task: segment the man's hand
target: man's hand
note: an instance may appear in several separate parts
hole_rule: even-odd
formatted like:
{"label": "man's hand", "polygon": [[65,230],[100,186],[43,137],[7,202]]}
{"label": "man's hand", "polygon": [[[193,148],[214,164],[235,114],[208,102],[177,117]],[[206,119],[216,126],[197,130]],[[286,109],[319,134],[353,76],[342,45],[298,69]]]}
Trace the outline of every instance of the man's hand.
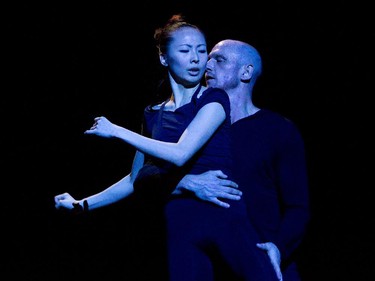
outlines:
{"label": "man's hand", "polygon": [[280,252],[276,245],[274,243],[270,242],[265,242],[267,243],[258,243],[257,246],[259,248],[266,251],[268,255],[278,278],[281,281],[283,280],[281,271],[280,267],[281,261],[281,257]]}
{"label": "man's hand", "polygon": [[229,208],[230,204],[227,203],[220,200],[221,199],[240,200],[242,195],[242,191],[238,190],[238,185],[234,182],[230,180],[227,180],[227,176],[221,171],[218,170],[214,171],[208,171],[199,175],[186,175],[180,182],[175,190],[175,194],[183,192],[183,190],[188,190],[192,192],[199,198],[203,200],[211,202],[225,208]]}

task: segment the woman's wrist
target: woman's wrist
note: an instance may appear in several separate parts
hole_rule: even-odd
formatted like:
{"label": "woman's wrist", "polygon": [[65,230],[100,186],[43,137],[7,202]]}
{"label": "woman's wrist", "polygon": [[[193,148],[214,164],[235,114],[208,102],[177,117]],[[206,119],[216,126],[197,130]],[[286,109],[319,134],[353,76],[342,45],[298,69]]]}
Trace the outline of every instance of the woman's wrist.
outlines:
{"label": "woman's wrist", "polygon": [[86,212],[90,209],[89,208],[87,200],[79,200],[81,201],[74,202],[72,203],[73,207],[73,209],[72,209],[74,213],[81,213]]}

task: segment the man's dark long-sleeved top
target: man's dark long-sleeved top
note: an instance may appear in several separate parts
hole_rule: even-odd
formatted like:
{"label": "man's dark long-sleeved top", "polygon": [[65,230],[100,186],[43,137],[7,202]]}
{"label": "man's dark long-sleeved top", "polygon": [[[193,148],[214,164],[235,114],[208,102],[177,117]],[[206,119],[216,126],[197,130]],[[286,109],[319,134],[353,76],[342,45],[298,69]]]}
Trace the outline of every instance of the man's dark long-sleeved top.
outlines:
{"label": "man's dark long-sleeved top", "polygon": [[239,120],[231,125],[232,133],[234,169],[233,169],[235,181],[239,184],[239,188],[243,193],[243,200],[246,200],[249,215],[251,220],[264,242],[274,242],[280,250],[283,260],[288,259],[293,251],[298,247],[305,233],[310,217],[308,182],[304,143],[300,133],[296,126],[289,120],[278,114],[269,110],[262,109],[256,113],[248,117]]}

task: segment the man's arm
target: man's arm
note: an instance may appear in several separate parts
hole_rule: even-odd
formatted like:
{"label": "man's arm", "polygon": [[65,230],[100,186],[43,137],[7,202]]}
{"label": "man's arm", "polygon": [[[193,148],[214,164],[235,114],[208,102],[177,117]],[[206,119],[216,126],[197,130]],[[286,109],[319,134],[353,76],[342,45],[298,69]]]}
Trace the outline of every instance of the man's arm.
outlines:
{"label": "man's arm", "polygon": [[221,171],[215,170],[217,171],[208,171],[204,173],[197,175],[186,175],[178,184],[173,194],[179,194],[188,191],[192,192],[199,198],[206,201],[211,202],[217,205],[228,209],[231,205],[227,203],[220,200],[220,199],[241,200],[242,192],[238,189],[238,185],[234,182],[230,180],[228,180],[226,175]]}

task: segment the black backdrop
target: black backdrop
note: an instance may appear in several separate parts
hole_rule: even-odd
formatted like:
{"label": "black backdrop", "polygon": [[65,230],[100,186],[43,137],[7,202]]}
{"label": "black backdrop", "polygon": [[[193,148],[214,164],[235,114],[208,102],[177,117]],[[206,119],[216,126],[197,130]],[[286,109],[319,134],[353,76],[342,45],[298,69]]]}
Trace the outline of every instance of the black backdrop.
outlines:
{"label": "black backdrop", "polygon": [[2,114],[3,182],[1,205],[5,248],[3,265],[11,280],[142,280],[141,276],[158,276],[163,265],[161,235],[152,236],[158,229],[157,223],[145,226],[130,200],[81,216],[68,216],[54,210],[53,196],[66,190],[78,199],[98,191],[113,183],[129,172],[134,149],[113,140],[84,136],[82,132],[91,125],[94,116],[105,115],[113,121],[139,132],[142,112],[150,97],[161,72],[152,36],[155,28],[163,24],[174,13],[180,12],[206,31],[209,47],[223,38],[243,39],[258,48],[264,58],[264,74],[255,90],[255,103],[276,110],[294,121],[300,129],[306,142],[312,205],[312,221],[299,255],[303,280],[370,280],[373,273],[372,259],[374,230],[374,221],[370,195],[374,150],[368,132],[371,133],[369,99],[374,91],[369,88],[372,67],[371,54],[374,37],[369,8],[359,4],[326,6],[317,4],[257,3],[238,1],[222,3],[195,1],[183,4],[179,1],[143,1],[129,5],[116,3],[24,3],[5,8],[5,66]]}

